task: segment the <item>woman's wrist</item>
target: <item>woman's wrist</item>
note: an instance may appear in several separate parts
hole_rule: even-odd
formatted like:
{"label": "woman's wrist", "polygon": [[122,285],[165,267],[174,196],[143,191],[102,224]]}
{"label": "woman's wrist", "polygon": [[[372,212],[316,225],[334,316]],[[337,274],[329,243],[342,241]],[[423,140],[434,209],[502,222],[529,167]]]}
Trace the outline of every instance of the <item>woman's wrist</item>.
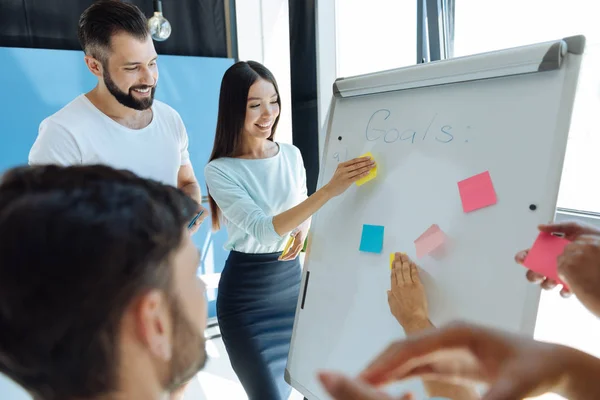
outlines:
{"label": "woman's wrist", "polygon": [[313,195],[319,194],[323,196],[324,196],[326,202],[330,200],[330,199],[334,197],[330,189],[329,183],[327,183],[315,192]]}

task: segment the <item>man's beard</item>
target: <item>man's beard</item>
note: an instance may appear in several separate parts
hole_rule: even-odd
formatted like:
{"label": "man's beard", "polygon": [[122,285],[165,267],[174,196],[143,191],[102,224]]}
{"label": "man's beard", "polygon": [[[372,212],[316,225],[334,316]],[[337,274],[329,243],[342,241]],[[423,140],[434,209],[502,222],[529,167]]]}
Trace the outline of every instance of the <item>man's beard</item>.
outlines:
{"label": "man's beard", "polygon": [[[141,111],[148,109],[152,106],[156,87],[152,86],[141,85],[129,88],[129,93],[122,92],[114,82],[110,76],[106,68],[104,68],[103,75],[105,85],[109,91],[116,99],[119,103],[129,108]],[[139,99],[135,98],[132,92],[135,89],[144,89],[146,88],[151,88],[150,97]]]}
{"label": "man's beard", "polygon": [[171,311],[174,325],[173,332],[173,350],[169,372],[168,379],[165,386],[168,391],[172,392],[182,385],[186,383],[196,375],[204,366],[206,362],[206,357],[205,340],[203,332],[198,332],[184,315],[180,303],[174,294],[174,298],[171,307]]}

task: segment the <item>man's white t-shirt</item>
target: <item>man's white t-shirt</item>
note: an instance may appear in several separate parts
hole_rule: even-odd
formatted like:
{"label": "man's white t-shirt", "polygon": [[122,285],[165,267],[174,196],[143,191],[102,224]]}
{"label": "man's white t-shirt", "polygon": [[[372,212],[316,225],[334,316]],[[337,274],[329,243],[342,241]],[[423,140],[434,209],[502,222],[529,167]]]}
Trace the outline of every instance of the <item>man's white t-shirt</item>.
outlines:
{"label": "man's white t-shirt", "polygon": [[29,165],[55,164],[59,166],[101,164],[120,169],[127,169],[142,177],[156,180],[177,187],[177,177],[180,166],[189,164],[188,139],[186,129],[180,116],[174,109],[162,102],[154,100],[152,108],[153,116],[151,123],[147,127],[140,129],[130,129],[118,123],[103,113],[92,104],[86,96],[82,94],[56,113],[46,119],[40,124],[38,136],[29,154]]}

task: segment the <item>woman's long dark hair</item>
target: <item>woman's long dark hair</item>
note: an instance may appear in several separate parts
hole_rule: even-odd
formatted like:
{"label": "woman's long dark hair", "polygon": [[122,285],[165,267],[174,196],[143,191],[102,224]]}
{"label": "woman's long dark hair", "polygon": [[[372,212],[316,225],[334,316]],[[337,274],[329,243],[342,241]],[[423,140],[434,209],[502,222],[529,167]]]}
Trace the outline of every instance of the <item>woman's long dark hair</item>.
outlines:
{"label": "woman's long dark hair", "polygon": [[[224,157],[230,157],[239,155],[239,149],[242,142],[242,137],[246,114],[248,94],[251,86],[259,79],[263,79],[272,83],[277,94],[277,102],[281,111],[281,102],[277,83],[272,73],[263,65],[254,61],[245,62],[241,61],[231,66],[225,73],[221,82],[217,125],[213,148],[209,161]],[[210,194],[210,190],[207,186],[207,191],[211,212],[212,226],[214,230],[220,230],[220,211],[216,203]],[[268,140],[273,141],[279,119],[279,115],[274,122]]]}

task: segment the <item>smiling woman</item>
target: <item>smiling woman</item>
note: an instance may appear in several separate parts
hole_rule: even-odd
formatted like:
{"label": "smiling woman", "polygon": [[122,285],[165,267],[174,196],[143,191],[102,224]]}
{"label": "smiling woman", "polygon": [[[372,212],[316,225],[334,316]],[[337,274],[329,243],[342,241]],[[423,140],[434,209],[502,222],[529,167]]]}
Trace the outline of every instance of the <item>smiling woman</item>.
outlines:
{"label": "smiling woman", "polygon": [[248,106],[244,125],[244,129],[255,139],[267,139],[271,134],[271,129],[279,118],[280,105],[279,94],[272,83],[263,79],[259,79],[250,89],[247,102]]}
{"label": "smiling woman", "polygon": [[[228,238],[225,248],[231,251],[220,278],[217,302],[217,314],[222,337],[232,365],[250,400],[287,400],[292,389],[284,380],[284,373],[292,332],[301,276],[301,266],[298,258],[309,228],[311,216],[329,200],[345,191],[350,185],[369,173],[375,164],[368,158],[355,159],[341,164],[330,182],[307,199],[306,175],[301,154],[295,146],[276,142],[274,138],[280,115],[281,104],[277,84],[271,72],[261,64],[252,61],[235,63],[224,75],[221,86],[217,127],[212,155],[204,171],[212,213],[213,228],[220,229],[222,219],[226,223]],[[282,252],[291,236],[292,243],[288,252]]]}

